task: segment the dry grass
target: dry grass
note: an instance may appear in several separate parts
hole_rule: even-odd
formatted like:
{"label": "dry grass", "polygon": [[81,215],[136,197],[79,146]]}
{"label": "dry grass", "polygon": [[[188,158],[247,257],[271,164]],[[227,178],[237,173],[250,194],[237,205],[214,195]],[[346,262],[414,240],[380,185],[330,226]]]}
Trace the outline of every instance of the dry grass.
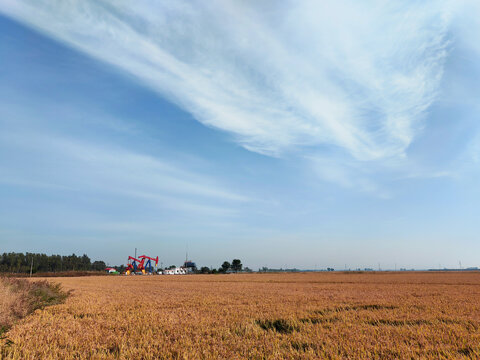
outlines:
{"label": "dry grass", "polygon": [[68,278],[56,279],[64,288],[75,290],[64,304],[43,309],[18,324],[7,334],[14,344],[2,350],[5,359],[77,359],[81,358],[112,359],[413,359],[480,359],[480,273],[379,273],[351,274],[311,273],[307,274],[279,274],[109,277]]}
{"label": "dry grass", "polygon": [[0,281],[0,332],[4,333],[2,332],[7,328],[11,326],[18,318],[25,316],[27,312],[24,303],[22,294],[13,290],[12,287],[8,286],[2,281]]}
{"label": "dry grass", "polygon": [[22,279],[6,278],[0,278],[0,336],[10,328],[15,322],[36,310],[46,306],[58,304],[64,301],[68,294],[62,291],[59,284],[55,284],[44,281],[39,281],[33,282]]}

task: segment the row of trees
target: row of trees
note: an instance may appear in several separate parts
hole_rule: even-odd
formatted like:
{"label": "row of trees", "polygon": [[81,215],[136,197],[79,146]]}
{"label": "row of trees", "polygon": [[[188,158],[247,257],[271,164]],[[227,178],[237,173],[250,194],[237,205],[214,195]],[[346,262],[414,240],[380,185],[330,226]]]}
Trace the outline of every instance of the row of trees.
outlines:
{"label": "row of trees", "polygon": [[74,254],[66,256],[56,255],[51,255],[32,253],[3,253],[0,257],[0,272],[23,273],[29,273],[32,266],[32,273],[41,272],[51,272],[74,271],[89,271],[94,270],[101,271],[105,269],[106,265],[104,261],[97,261],[91,262],[91,259],[85,254],[82,256],[78,256]]}
{"label": "row of trees", "polygon": [[[217,269],[211,269],[207,267],[202,267],[199,272],[204,274],[217,273],[241,272],[243,270],[243,266],[240,259],[233,259],[231,263],[227,261],[224,261],[222,265]],[[246,271],[250,270],[247,268],[245,268]]]}

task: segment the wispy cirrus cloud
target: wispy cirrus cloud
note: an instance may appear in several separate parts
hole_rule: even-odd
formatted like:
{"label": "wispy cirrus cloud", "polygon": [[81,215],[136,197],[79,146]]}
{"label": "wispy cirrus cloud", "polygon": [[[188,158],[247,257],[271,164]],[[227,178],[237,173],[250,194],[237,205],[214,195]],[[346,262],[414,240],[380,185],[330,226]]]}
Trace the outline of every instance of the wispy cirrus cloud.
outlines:
{"label": "wispy cirrus cloud", "polygon": [[236,205],[251,202],[249,198],[233,191],[211,176],[189,170],[168,160],[143,154],[106,144],[102,145],[79,141],[72,138],[35,133],[33,137],[30,133],[11,131],[9,134],[0,134],[0,150],[6,154],[16,154],[16,159],[11,161],[3,160],[0,175],[0,183],[20,187],[24,187],[56,192],[70,192],[104,199],[110,197],[127,200],[129,206],[136,209],[153,208],[157,210],[177,211],[184,214],[194,214],[207,216],[224,217],[235,215]]}
{"label": "wispy cirrus cloud", "polygon": [[403,156],[422,125],[422,117],[436,97],[447,52],[447,36],[453,9],[451,1],[410,2],[395,4],[377,1],[359,3],[351,0],[321,2],[313,1],[274,3],[255,3],[215,1],[193,3],[184,1],[153,2],[97,1],[61,1],[5,0],[0,7],[0,11],[82,51],[116,66],[179,105],[204,124],[230,133],[248,150],[270,155],[277,155],[325,146],[340,149],[353,159],[372,160]]}

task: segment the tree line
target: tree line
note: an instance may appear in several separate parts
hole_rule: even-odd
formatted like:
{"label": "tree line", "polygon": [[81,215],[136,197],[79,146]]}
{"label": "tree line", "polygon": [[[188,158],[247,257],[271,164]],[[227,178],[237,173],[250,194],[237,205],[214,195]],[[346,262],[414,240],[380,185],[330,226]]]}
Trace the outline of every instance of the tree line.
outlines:
{"label": "tree line", "polygon": [[199,272],[205,274],[227,273],[235,272],[233,273],[235,273],[243,271],[250,272],[252,271],[248,268],[244,269],[240,259],[233,259],[231,263],[227,261],[224,261],[222,265],[217,269],[213,268],[213,269],[206,267],[205,266],[200,268]]}
{"label": "tree line", "polygon": [[42,272],[53,272],[76,271],[102,271],[105,269],[106,265],[104,261],[93,261],[85,254],[78,256],[74,254],[66,256],[58,255],[49,255],[37,253],[3,253],[0,257],[0,272],[21,273],[29,273],[31,268],[33,273]]}

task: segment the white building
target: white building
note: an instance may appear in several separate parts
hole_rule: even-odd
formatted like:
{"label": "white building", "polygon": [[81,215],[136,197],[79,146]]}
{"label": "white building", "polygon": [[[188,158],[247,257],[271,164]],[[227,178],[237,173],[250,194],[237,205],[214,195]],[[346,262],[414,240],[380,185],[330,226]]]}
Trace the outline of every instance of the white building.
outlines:
{"label": "white building", "polygon": [[187,274],[187,270],[185,268],[181,267],[176,267],[173,269],[166,269],[161,273],[164,275],[183,275]]}

